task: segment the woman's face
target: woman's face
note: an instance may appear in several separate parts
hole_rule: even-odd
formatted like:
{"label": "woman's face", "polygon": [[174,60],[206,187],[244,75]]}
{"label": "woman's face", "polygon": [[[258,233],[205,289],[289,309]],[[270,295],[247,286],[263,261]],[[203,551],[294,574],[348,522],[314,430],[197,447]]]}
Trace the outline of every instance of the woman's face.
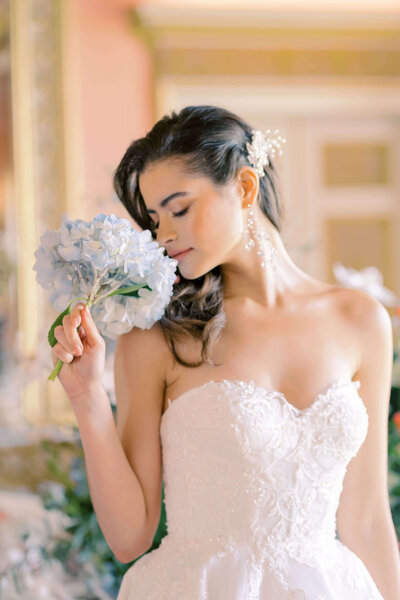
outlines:
{"label": "woman's face", "polygon": [[[156,227],[157,239],[160,245],[166,248],[169,256],[185,250],[190,249],[187,253],[177,257],[179,271],[184,278],[191,279],[198,278],[219,265],[230,262],[238,251],[238,246],[242,244],[241,238],[245,220],[244,209],[249,202],[248,181],[244,185],[239,176],[232,184],[222,188],[218,187],[207,177],[190,174],[185,170],[182,162],[176,159],[166,159],[152,164],[139,176],[139,187],[148,212]],[[258,192],[258,179],[253,175],[257,189],[253,190],[253,194]]]}

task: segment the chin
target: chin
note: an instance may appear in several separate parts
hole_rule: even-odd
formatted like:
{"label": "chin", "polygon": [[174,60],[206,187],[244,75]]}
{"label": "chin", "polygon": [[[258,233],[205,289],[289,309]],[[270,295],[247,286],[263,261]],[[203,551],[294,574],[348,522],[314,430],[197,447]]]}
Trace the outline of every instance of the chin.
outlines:
{"label": "chin", "polygon": [[189,273],[190,274],[182,274],[179,270],[179,274],[181,278],[181,280],[185,280],[187,281],[194,280],[201,276],[202,275],[196,275],[198,274],[193,275]]}
{"label": "chin", "polygon": [[212,269],[206,269],[208,270],[201,271],[194,273],[189,273],[185,274],[180,271],[179,272],[181,279],[190,280],[194,280],[198,279],[211,272],[215,267],[210,268]]}
{"label": "chin", "polygon": [[198,278],[201,277],[202,273],[194,273],[194,272],[184,268],[182,270],[178,268],[177,271],[182,279],[189,280],[193,280]]}
{"label": "chin", "polygon": [[183,264],[179,264],[177,270],[181,277],[186,280],[195,280],[207,274],[217,268],[219,265],[212,264],[200,266],[196,264],[195,268],[189,268],[191,267],[188,263],[187,265]]}

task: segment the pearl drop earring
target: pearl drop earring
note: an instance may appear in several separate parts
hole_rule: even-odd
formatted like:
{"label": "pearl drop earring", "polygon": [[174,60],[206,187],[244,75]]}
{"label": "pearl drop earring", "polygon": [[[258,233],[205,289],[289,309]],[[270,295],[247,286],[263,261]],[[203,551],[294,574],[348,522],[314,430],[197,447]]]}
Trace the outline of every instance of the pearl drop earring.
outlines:
{"label": "pearl drop earring", "polygon": [[[276,249],[271,242],[270,235],[265,232],[261,229],[251,204],[248,204],[249,210],[249,214],[247,222],[247,226],[245,230],[244,235],[247,240],[245,246],[246,251],[250,251],[255,245],[254,237],[259,248],[257,255],[261,257],[261,266],[266,267],[266,262],[270,264],[271,268],[275,271],[277,268],[276,261],[276,257],[278,253]],[[267,258],[263,247],[263,240],[267,243],[269,250],[269,254]]]}
{"label": "pearl drop earring", "polygon": [[[270,165],[270,158],[274,158],[277,152],[280,157],[283,153],[281,144],[286,143],[286,139],[276,135],[280,132],[277,128],[273,134],[269,128],[266,132],[258,130],[251,130],[251,142],[246,142],[247,157],[249,162],[255,169],[260,178],[266,175],[265,167]],[[261,263],[262,267],[266,267],[266,262],[270,263],[272,269],[277,271],[276,258],[278,252],[271,242],[270,235],[263,231],[257,220],[251,204],[248,204],[249,209],[249,214],[246,228],[244,234],[246,239],[245,250],[250,251],[255,245],[255,239],[259,248],[257,255],[261,257]],[[263,245],[263,240],[268,245],[268,257],[266,257]]]}

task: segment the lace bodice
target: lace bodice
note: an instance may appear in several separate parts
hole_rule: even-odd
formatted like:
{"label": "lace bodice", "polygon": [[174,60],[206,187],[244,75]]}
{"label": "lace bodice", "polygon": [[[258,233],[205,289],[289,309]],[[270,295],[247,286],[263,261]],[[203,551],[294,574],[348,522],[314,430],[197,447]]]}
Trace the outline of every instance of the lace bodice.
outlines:
{"label": "lace bodice", "polygon": [[[289,403],[281,392],[266,390],[252,382],[225,380],[211,381],[187,391],[172,402],[162,416],[160,431],[163,455],[163,473],[168,532],[158,549],[142,557],[133,567],[152,578],[150,595],[137,598],[257,600],[261,599],[336,600],[383,600],[363,563],[336,537],[336,514],[347,464],[357,453],[366,436],[368,428],[368,413],[359,392],[360,381],[339,379],[318,395],[309,407],[299,409]],[[158,576],[149,570],[151,555],[168,548],[173,555],[174,571],[181,573],[165,587],[166,574]],[[326,582],[328,568],[330,577],[340,591],[345,584],[353,595],[330,595]],[[233,565],[224,575],[211,562],[211,557],[220,564]],[[163,560],[159,557],[157,569],[163,568]]]}

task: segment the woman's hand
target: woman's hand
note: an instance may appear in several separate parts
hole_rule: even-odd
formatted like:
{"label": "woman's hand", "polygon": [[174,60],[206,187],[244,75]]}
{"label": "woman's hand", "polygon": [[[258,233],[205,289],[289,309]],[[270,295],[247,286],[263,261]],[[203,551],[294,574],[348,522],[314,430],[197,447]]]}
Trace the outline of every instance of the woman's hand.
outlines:
{"label": "woman's hand", "polygon": [[58,375],[57,375],[71,402],[84,402],[86,397],[90,402],[90,395],[103,386],[103,377],[105,365],[105,342],[98,330],[88,308],[83,303],[78,303],[72,310],[70,314],[64,316],[62,325],[57,326],[53,331],[57,342],[53,347],[51,353],[54,367],[60,358],[64,363]]}

